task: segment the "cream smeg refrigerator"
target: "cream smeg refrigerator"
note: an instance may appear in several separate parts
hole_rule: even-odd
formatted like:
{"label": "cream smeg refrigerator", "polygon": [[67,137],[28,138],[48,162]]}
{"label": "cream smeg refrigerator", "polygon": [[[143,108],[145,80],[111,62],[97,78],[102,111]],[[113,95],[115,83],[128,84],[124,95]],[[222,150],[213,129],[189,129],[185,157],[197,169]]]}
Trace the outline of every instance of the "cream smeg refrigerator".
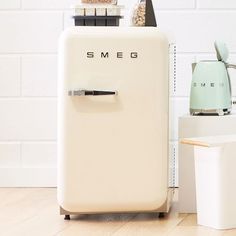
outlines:
{"label": "cream smeg refrigerator", "polygon": [[165,35],[155,27],[74,27],[66,30],[61,36],[59,46],[58,117],[58,202],[62,213],[68,219],[70,215],[97,213],[124,212],[168,212],[170,206],[172,191],[168,186],[168,118],[169,114],[168,99],[169,57],[169,43]]}

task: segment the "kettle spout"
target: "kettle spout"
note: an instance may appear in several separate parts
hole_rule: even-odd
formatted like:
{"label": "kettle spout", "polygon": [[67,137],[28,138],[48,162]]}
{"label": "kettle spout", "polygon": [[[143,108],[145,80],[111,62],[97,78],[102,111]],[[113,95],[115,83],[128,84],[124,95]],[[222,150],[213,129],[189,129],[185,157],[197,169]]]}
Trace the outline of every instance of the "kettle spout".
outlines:
{"label": "kettle spout", "polygon": [[193,73],[197,64],[198,63],[192,63],[192,73]]}

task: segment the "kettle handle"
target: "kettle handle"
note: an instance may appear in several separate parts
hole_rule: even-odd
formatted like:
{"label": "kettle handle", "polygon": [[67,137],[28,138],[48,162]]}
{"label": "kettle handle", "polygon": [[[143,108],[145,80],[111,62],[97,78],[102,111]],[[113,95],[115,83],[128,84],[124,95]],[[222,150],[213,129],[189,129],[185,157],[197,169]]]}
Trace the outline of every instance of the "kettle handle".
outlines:
{"label": "kettle handle", "polygon": [[[229,74],[229,72],[227,71],[229,83],[230,90],[231,96],[232,98],[232,87],[231,80]],[[233,64],[225,63],[226,68],[229,68],[236,69],[236,64]]]}
{"label": "kettle handle", "polygon": [[229,68],[236,69],[236,64],[230,64],[226,63],[226,67]]}

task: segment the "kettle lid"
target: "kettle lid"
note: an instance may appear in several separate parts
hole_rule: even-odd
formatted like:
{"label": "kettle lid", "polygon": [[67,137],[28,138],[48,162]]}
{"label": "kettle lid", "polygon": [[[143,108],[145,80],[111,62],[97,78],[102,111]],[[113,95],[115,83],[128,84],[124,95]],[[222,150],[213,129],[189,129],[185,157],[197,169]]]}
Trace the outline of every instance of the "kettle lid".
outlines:
{"label": "kettle lid", "polygon": [[215,44],[215,48],[217,53],[217,57],[219,61],[227,62],[227,61],[229,57],[229,51],[225,43],[221,41],[216,41]]}

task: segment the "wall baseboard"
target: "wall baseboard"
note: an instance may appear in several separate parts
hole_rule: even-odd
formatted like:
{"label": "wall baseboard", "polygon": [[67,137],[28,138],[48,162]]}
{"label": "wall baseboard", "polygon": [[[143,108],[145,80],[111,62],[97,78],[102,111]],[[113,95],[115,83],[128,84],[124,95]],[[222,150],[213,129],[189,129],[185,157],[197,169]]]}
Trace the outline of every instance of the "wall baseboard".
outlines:
{"label": "wall baseboard", "polygon": [[56,187],[57,185],[57,172],[56,168],[0,168],[0,187]]}

